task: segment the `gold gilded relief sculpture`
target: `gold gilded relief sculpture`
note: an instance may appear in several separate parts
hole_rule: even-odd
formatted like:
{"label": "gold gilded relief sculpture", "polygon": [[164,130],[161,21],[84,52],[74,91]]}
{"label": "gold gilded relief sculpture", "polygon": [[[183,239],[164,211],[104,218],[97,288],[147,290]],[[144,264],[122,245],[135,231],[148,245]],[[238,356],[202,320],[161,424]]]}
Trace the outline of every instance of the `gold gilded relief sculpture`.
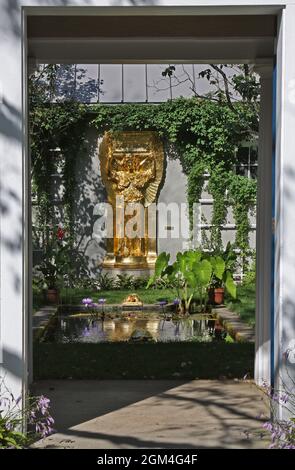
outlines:
{"label": "gold gilded relief sculpture", "polygon": [[[113,229],[113,239],[108,239],[107,254],[103,264],[105,268],[153,269],[157,255],[156,248],[156,211],[147,211],[151,204],[156,202],[160,184],[163,178],[164,158],[163,145],[156,132],[142,131],[138,132],[127,131],[114,133],[106,132],[100,147],[100,155],[101,175],[107,191],[108,201],[113,207],[114,224]],[[139,235],[130,237],[126,235],[126,228],[134,219],[133,209],[137,211],[136,228]],[[141,204],[141,210],[137,209]]]}

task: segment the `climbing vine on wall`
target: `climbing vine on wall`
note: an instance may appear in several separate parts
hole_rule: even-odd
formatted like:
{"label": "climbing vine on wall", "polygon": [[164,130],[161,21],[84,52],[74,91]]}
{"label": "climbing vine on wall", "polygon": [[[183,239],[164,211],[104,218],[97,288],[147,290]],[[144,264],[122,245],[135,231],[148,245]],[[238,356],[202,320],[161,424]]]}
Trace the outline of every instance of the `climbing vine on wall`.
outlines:
{"label": "climbing vine on wall", "polygon": [[187,196],[191,215],[193,203],[198,201],[201,195],[205,171],[210,174],[209,189],[214,199],[212,220],[211,243],[213,250],[221,247],[221,228],[226,219],[227,207],[231,204],[237,225],[236,246],[244,251],[248,250],[250,225],[249,220],[249,210],[255,206],[256,194],[256,182],[245,177],[236,175],[233,169],[236,162],[236,149],[241,143],[257,132],[258,125],[256,113],[244,103],[235,103],[232,108],[224,104],[196,98],[180,98],[157,105],[146,104],[102,105],[81,105],[74,102],[52,103],[47,105],[38,103],[31,109],[31,146],[34,182],[37,194],[40,218],[45,222],[52,218],[52,205],[50,201],[50,175],[54,170],[56,163],[50,150],[59,146],[64,159],[62,170],[65,188],[63,200],[66,207],[67,219],[71,226],[73,195],[75,185],[74,170],[75,160],[83,145],[83,135],[88,127],[94,126],[101,135],[107,130],[117,131],[128,130],[156,130],[175,157],[180,160],[183,170],[188,178]]}
{"label": "climbing vine on wall", "polygon": [[86,108],[73,102],[69,103],[44,105],[31,108],[30,117],[30,140],[32,176],[32,188],[35,195],[38,209],[37,213],[38,225],[44,228],[55,224],[53,184],[53,176],[59,173],[62,185],[64,189],[62,197],[63,215],[63,226],[72,227],[72,220],[75,184],[75,163],[77,156],[81,150],[83,145],[83,136],[86,125]]}
{"label": "climbing vine on wall", "polygon": [[188,177],[188,184],[187,193],[191,217],[193,203],[197,202],[201,195],[204,182],[204,172],[210,173],[208,189],[214,198],[210,246],[214,250],[221,248],[221,229],[226,220],[227,208],[232,205],[237,228],[236,237],[236,247],[240,249],[245,253],[249,250],[249,234],[251,227],[249,221],[249,211],[255,207],[256,195],[256,181],[235,174],[234,167],[236,160],[236,148],[244,141],[254,136],[258,130],[258,121],[256,112],[244,103],[237,103],[231,108],[224,104],[202,99],[193,98],[189,99],[180,98],[157,105],[142,105],[132,104],[128,105],[106,106],[97,105],[93,107],[94,117],[92,122],[101,134],[105,130],[121,131],[130,129],[147,130],[156,130],[166,142],[180,161],[184,171]]}

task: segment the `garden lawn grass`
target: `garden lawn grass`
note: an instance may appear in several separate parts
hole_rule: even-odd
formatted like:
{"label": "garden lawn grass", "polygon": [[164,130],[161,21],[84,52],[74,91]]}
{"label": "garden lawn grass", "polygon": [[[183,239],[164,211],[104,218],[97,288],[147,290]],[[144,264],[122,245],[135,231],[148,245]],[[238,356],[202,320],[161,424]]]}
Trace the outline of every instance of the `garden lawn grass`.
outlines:
{"label": "garden lawn grass", "polygon": [[240,317],[243,321],[251,326],[255,326],[255,315],[256,301],[255,297],[256,293],[255,284],[253,283],[246,285],[241,285],[237,287],[237,299],[233,300],[227,299],[226,304],[229,310],[236,312]]}
{"label": "garden lawn grass", "polygon": [[61,300],[63,304],[79,305],[84,297],[88,297],[92,298],[94,302],[97,302],[99,298],[105,298],[107,304],[121,304],[125,298],[133,292],[137,294],[144,304],[153,304],[163,300],[173,301],[177,295],[173,291],[166,289],[155,289],[151,288],[147,289],[143,288],[134,290],[130,289],[126,290],[122,290],[118,289],[102,291],[92,291],[88,289],[63,289],[61,295]]}
{"label": "garden lawn grass", "polygon": [[34,343],[34,380],[49,379],[192,379],[198,378],[203,379],[243,378],[247,373],[248,378],[253,378],[254,354],[254,345],[250,343],[236,343],[230,344],[219,342],[210,343],[182,342],[172,343],[146,343],[138,344],[116,343],[84,344],[80,343],[72,344]]}

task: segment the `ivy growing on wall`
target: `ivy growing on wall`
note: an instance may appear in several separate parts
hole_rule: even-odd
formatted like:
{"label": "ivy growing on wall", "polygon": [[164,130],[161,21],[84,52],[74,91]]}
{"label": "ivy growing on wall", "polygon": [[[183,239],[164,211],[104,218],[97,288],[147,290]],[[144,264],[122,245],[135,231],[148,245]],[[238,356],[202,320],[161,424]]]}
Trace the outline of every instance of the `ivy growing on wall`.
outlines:
{"label": "ivy growing on wall", "polygon": [[236,240],[236,247],[241,249],[244,254],[249,250],[249,233],[251,228],[249,220],[249,211],[255,207],[256,195],[256,181],[235,174],[234,167],[236,160],[236,149],[243,141],[252,137],[258,130],[257,114],[252,107],[242,103],[236,103],[232,108],[224,104],[196,98],[180,98],[157,105],[142,105],[132,104],[128,105],[106,106],[98,105],[93,107],[94,117],[92,123],[101,134],[106,130],[118,131],[135,129],[142,130],[156,130],[179,159],[188,178],[187,194],[191,217],[193,203],[197,202],[201,195],[204,182],[204,172],[210,173],[208,189],[214,198],[210,247],[214,250],[221,249],[221,229],[226,220],[227,208],[232,205],[235,220],[237,225]]}
{"label": "ivy growing on wall", "polygon": [[86,128],[86,108],[73,102],[69,102],[58,105],[44,105],[31,108],[30,119],[30,140],[32,175],[32,190],[35,195],[37,204],[37,218],[39,227],[44,228],[43,235],[46,239],[46,228],[55,224],[54,204],[53,183],[52,185],[53,176],[59,173],[63,189],[62,199],[63,213],[63,224],[69,228],[73,227],[73,206],[74,200],[73,195],[75,188],[75,165],[76,159],[83,145],[83,135]]}
{"label": "ivy growing on wall", "polygon": [[75,160],[83,145],[83,137],[88,127],[95,127],[101,136],[106,130],[118,131],[127,130],[156,130],[174,155],[179,160],[188,179],[187,195],[190,208],[201,196],[205,171],[210,174],[209,189],[214,199],[211,239],[212,248],[216,250],[221,247],[221,226],[225,222],[228,205],[232,206],[237,227],[236,238],[236,246],[246,252],[249,246],[249,210],[255,206],[256,194],[256,182],[235,174],[233,169],[236,162],[236,149],[241,143],[257,131],[258,125],[256,113],[244,103],[235,103],[233,107],[203,99],[193,98],[180,98],[157,105],[146,104],[102,105],[81,105],[74,102],[52,103],[47,105],[38,103],[31,108],[31,144],[33,179],[37,195],[39,219],[44,224],[49,222],[53,216],[52,212],[50,174],[54,173],[56,165],[52,149],[59,147],[64,160],[62,171],[64,186],[63,202],[66,208],[67,223],[71,226],[73,195],[75,184],[74,170]]}

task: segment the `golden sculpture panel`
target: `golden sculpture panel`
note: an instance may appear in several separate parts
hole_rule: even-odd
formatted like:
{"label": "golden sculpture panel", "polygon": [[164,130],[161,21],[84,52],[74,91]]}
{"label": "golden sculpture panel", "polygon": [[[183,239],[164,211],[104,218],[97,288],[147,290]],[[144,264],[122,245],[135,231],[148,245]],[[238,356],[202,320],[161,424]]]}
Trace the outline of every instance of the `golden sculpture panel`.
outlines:
{"label": "golden sculpture panel", "polygon": [[[106,131],[101,144],[99,152],[102,178],[106,188],[109,202],[113,206],[114,222],[114,233],[113,240],[108,240],[108,252],[104,262],[104,267],[139,268],[153,268],[156,257],[156,235],[148,237],[149,228],[147,223],[155,225],[156,213],[151,217],[147,212],[148,208],[152,203],[156,202],[160,184],[163,178],[164,160],[163,145],[156,132],[144,131],[137,132],[133,131],[111,133]],[[118,204],[118,200],[124,201],[123,208],[126,204],[130,207],[142,204],[143,212],[138,220],[142,235],[131,238],[126,236],[126,225],[133,215],[122,209],[123,215]],[[122,236],[118,229],[118,220],[120,225],[124,228]]]}

